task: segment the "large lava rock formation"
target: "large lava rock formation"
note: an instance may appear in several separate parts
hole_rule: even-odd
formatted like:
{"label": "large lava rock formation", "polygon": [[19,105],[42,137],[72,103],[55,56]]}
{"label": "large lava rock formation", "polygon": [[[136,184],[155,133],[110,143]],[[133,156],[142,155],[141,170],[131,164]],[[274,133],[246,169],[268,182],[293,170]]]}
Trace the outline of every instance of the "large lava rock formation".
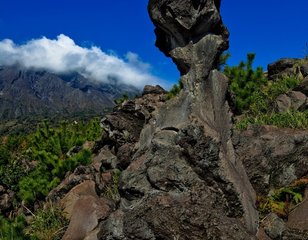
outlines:
{"label": "large lava rock formation", "polygon": [[258,216],[255,206],[255,194],[241,162],[235,158],[233,146],[230,135],[230,111],[226,98],[227,78],[215,69],[220,55],[228,46],[228,31],[223,25],[219,10],[220,0],[150,0],[148,8],[151,19],[156,27],[155,31],[157,38],[156,46],[174,61],[180,72],[184,89],[178,97],[166,102],[143,129],[141,133],[137,152],[133,155],[131,164],[122,173],[120,181],[121,200],[118,209],[105,220],[101,222],[99,237],[103,239],[246,239],[253,239],[257,230]]}

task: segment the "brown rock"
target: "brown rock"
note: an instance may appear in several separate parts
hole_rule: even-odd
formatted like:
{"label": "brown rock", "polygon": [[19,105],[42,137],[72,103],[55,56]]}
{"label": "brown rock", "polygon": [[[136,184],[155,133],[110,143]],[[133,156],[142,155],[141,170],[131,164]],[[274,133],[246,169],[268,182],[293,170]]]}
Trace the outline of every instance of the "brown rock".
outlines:
{"label": "brown rock", "polygon": [[275,111],[278,112],[284,112],[290,109],[291,107],[291,103],[292,105],[290,97],[287,96],[287,94],[283,94],[279,95],[276,99],[274,105],[275,103]]}
{"label": "brown rock", "polygon": [[307,96],[301,92],[297,91],[291,91],[287,93],[287,94],[291,101],[291,106],[292,110],[299,110],[303,109],[305,105],[307,102]]}
{"label": "brown rock", "polygon": [[102,182],[105,184],[109,184],[112,180],[112,173],[110,172],[105,172],[101,174]]}
{"label": "brown rock", "polygon": [[307,102],[307,98],[306,95],[299,91],[291,91],[285,94],[282,94],[276,98],[274,105],[275,105],[275,110],[278,112],[284,112],[290,110],[304,110]]}
{"label": "brown rock", "polygon": [[93,230],[98,226],[99,221],[104,219],[109,216],[112,210],[112,203],[108,200],[104,198],[99,198],[95,191],[95,183],[92,181],[85,181],[84,183],[80,184],[72,189],[61,201],[61,203],[67,216],[70,220],[70,223],[66,232],[62,240],[81,240],[87,237],[87,235],[92,235],[89,239],[93,238]]}
{"label": "brown rock", "polygon": [[116,168],[117,160],[117,158],[108,147],[109,146],[106,146],[102,148],[97,155],[93,157],[93,164],[94,168],[99,172],[102,165],[105,169],[111,169]]}
{"label": "brown rock", "polygon": [[301,65],[300,69],[302,74],[304,78],[307,76],[308,76],[308,61],[305,62],[305,63]]}
{"label": "brown rock", "polygon": [[258,230],[257,234],[256,236],[258,240],[272,240],[265,232],[263,228],[261,226]]}
{"label": "brown rock", "polygon": [[[167,101],[156,110],[135,104],[135,109],[143,109],[146,123],[140,134],[137,151],[133,154],[131,164],[121,173],[120,182],[121,203],[117,211],[100,224],[99,238],[104,239],[189,239],[193,240],[206,239],[231,239],[242,240],[255,239],[258,221],[258,214],[255,208],[255,194],[242,164],[235,156],[231,138],[231,122],[229,106],[226,100],[226,93],[228,86],[228,79],[215,69],[220,55],[228,46],[228,30],[224,27],[220,14],[220,0],[204,0],[200,1],[182,0],[177,1],[161,0],[150,0],[148,6],[150,16],[156,28],[155,32],[157,37],[156,46],[174,61],[179,69],[184,87],[177,97]],[[123,134],[119,127],[114,127],[117,131]],[[151,119],[147,117],[150,112]]]}
{"label": "brown rock", "polygon": [[127,143],[123,145],[118,149],[117,157],[118,155],[118,159],[117,166],[119,169],[126,169],[129,165],[131,162],[135,144],[133,144]]}
{"label": "brown rock", "polygon": [[292,75],[296,75],[296,73],[294,67],[300,60],[301,59],[291,58],[283,58],[273,63],[269,64],[267,68],[268,70],[268,78],[271,80],[275,80],[280,78],[284,76]]}
{"label": "brown rock", "polygon": [[303,201],[304,202],[301,202],[299,206],[298,206],[290,213],[288,218],[287,225],[289,228],[301,230],[308,231],[308,189],[306,189],[305,193],[305,197]]}

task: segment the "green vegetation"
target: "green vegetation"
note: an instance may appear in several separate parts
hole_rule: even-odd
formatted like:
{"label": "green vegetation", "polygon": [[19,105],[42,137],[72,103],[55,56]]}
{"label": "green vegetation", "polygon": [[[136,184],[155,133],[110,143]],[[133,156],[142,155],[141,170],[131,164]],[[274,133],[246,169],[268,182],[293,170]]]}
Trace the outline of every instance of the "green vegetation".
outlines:
{"label": "green vegetation", "polygon": [[18,183],[21,178],[26,175],[26,169],[20,164],[18,159],[21,159],[20,153],[25,150],[26,144],[23,139],[26,137],[19,135],[12,135],[1,139],[2,143],[0,147],[0,185],[9,186],[11,190],[16,191],[18,190]]}
{"label": "green vegetation", "polygon": [[265,197],[261,196],[257,197],[257,205],[262,217],[273,211],[275,213],[279,216],[286,219],[291,210],[295,208],[303,199],[305,189],[308,183],[308,178],[303,178],[296,181],[296,182],[289,186],[278,189],[274,191],[270,195]]}
{"label": "green vegetation", "polygon": [[174,84],[173,86],[167,94],[166,97],[167,100],[171,99],[179,94],[179,93],[183,88],[183,84],[180,79],[178,82],[178,84]]}
{"label": "green vegetation", "polygon": [[36,165],[35,169],[31,171],[23,178],[19,181],[19,197],[27,203],[32,202],[37,199],[43,199],[48,193],[52,189],[58,185],[66,173],[72,170],[79,165],[85,165],[90,162],[91,154],[90,150],[81,148],[82,144],[86,141],[92,141],[96,139],[101,135],[101,131],[98,120],[93,120],[86,124],[82,123],[77,123],[70,124],[66,122],[62,122],[58,128],[51,128],[47,122],[44,122],[30,138],[27,154],[29,158],[36,161]]}
{"label": "green vegetation", "polygon": [[13,220],[9,220],[0,215],[0,240],[25,240],[30,239],[24,235],[23,232],[24,229],[26,225],[25,219],[21,216],[18,217]]}
{"label": "green vegetation", "polygon": [[98,118],[87,122],[72,122],[74,123],[63,122],[57,127],[52,128],[46,121],[41,124],[36,132],[27,136],[17,135],[13,135],[6,137],[2,137],[0,149],[0,173],[1,175],[0,184],[5,186],[11,190],[18,192],[18,196],[27,203],[30,203],[37,199],[39,200],[44,198],[52,188],[54,188],[63,178],[66,173],[72,170],[79,165],[85,165],[89,163],[91,155],[91,151],[82,147],[83,143],[87,141],[93,141],[101,136],[101,131]]}
{"label": "green vegetation", "polygon": [[240,129],[246,129],[250,125],[274,125],[278,127],[285,128],[303,129],[307,129],[308,127],[308,111],[303,112],[295,111],[286,111],[288,112],[278,113],[264,113],[266,114],[260,113],[259,115],[255,116],[246,116],[235,124],[235,128]]}
{"label": "green vegetation", "polygon": [[12,220],[6,219],[0,215],[0,240],[60,240],[65,232],[68,225],[68,220],[64,217],[63,213],[59,207],[51,204],[47,204],[45,208],[38,209],[35,214],[31,213],[32,215],[31,225],[27,226],[24,216],[19,216]]}
{"label": "green vegetation", "polygon": [[250,125],[273,125],[285,128],[299,128],[304,129],[308,128],[308,111],[303,112],[290,110],[286,112],[280,113],[274,112],[272,106],[275,99],[281,94],[286,93],[300,83],[300,80],[295,76],[285,76],[281,79],[274,81],[268,81],[264,74],[263,69],[259,67],[254,70],[252,66],[256,54],[247,54],[247,62],[241,62],[238,66],[232,67],[226,66],[224,69],[224,73],[230,78],[230,91],[235,96],[234,100],[235,110],[235,114],[243,114],[240,120],[236,122],[235,127],[238,129],[245,129]]}
{"label": "green vegetation", "polygon": [[50,203],[44,208],[40,209],[33,215],[33,219],[30,226],[27,227],[24,232],[25,232],[26,236],[30,236],[32,240],[58,240],[62,239],[68,225],[69,221],[64,217],[63,213],[59,207],[54,205]]}
{"label": "green vegetation", "polygon": [[271,104],[279,95],[287,92],[296,86],[301,82],[298,78],[292,76],[288,77],[287,76],[275,82],[271,81],[268,81],[258,90],[252,93],[252,94],[251,100],[252,99],[250,106],[249,104],[249,110],[251,114],[255,116],[256,115],[260,113],[266,113],[271,112],[271,107],[270,109]]}
{"label": "green vegetation", "polygon": [[121,171],[117,169],[115,170],[114,171],[112,177],[112,182],[105,187],[104,190],[104,196],[113,200],[118,200],[119,196],[119,181],[121,173]]}
{"label": "green vegetation", "polygon": [[[50,190],[57,186],[64,177],[66,173],[72,171],[79,165],[86,165],[90,162],[92,153],[84,144],[88,141],[95,141],[101,136],[102,130],[99,123],[99,119],[94,119],[86,122],[82,121],[78,122],[61,122],[55,127],[51,127],[47,121],[42,122],[34,133],[27,135],[16,135],[4,136],[0,138],[0,185],[15,192],[14,206],[19,207],[23,204],[29,205],[31,210],[34,202],[43,201]],[[49,204],[46,208],[38,210],[34,215],[29,227],[22,216],[10,219],[0,215],[0,240],[23,239],[61,239],[67,223],[58,207]],[[24,207],[30,211],[25,205]]]}
{"label": "green vegetation", "polygon": [[255,71],[252,66],[255,56],[256,55],[251,53],[247,55],[247,62],[242,62],[237,66],[233,67],[225,66],[224,71],[225,75],[230,79],[230,89],[232,93],[236,96],[235,101],[235,109],[237,113],[242,113],[246,110],[248,110],[250,106],[254,102],[254,98],[253,93],[261,91],[262,86],[266,85],[266,79],[264,75],[263,69],[259,66]]}

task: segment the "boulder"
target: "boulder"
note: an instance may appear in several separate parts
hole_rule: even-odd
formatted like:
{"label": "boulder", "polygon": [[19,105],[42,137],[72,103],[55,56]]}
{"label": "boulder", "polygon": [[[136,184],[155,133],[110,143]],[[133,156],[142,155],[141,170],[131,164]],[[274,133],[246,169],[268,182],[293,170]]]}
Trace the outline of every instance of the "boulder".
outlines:
{"label": "boulder", "polygon": [[274,108],[276,112],[285,112],[290,109],[291,109],[292,103],[290,97],[289,98],[287,94],[282,94],[278,96],[274,102]]}
{"label": "boulder", "polygon": [[270,63],[267,67],[268,73],[268,78],[269,80],[273,80],[278,79],[284,76],[293,75],[297,74],[296,70],[294,67],[295,65],[299,63],[300,59],[294,58],[283,58],[271,64]]}
{"label": "boulder", "polygon": [[233,142],[235,146],[236,157],[243,163],[248,175],[248,176],[258,195],[267,195],[271,189],[276,189],[290,184],[295,180],[308,175],[307,149],[308,149],[308,130],[282,129],[272,126],[253,126],[244,131],[234,131],[233,138]]}
{"label": "boulder", "polygon": [[279,95],[276,99],[274,103],[274,107],[276,112],[284,112],[290,110],[304,110],[306,109],[307,101],[307,96],[301,92],[299,91],[291,91],[287,93]]}
{"label": "boulder", "polygon": [[144,88],[142,95],[144,96],[145,95],[149,94],[160,95],[165,94],[168,92],[160,86],[158,85],[154,86],[150,85],[146,85]]}
{"label": "boulder", "polygon": [[284,221],[275,214],[273,213],[271,213],[265,217],[262,221],[261,226],[264,230],[268,237],[269,235],[270,239],[281,239],[281,237],[286,229],[286,227]]}
{"label": "boulder", "polygon": [[88,239],[95,239],[93,231],[98,225],[99,221],[103,220],[108,217],[114,207],[112,202],[104,198],[99,198],[96,193],[95,188],[95,183],[92,181],[85,181],[72,189],[61,201],[61,205],[62,205],[67,216],[70,221],[68,228],[65,233],[62,239],[65,240],[78,240],[85,239],[88,235]]}
{"label": "boulder", "polygon": [[308,61],[307,61],[301,65],[300,70],[304,78],[308,76]]}

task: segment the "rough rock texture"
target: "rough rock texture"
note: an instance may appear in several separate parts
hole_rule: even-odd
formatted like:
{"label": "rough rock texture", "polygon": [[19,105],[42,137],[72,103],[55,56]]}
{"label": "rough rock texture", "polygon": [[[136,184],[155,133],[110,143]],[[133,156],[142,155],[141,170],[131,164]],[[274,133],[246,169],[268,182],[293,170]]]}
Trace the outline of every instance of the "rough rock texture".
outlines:
{"label": "rough rock texture", "polygon": [[162,52],[171,57],[177,66],[182,76],[182,81],[185,87],[193,91],[194,89],[193,85],[203,81],[206,78],[217,63],[219,54],[228,48],[228,32],[222,22],[220,14],[220,0],[186,1],[188,0],[171,1],[161,0],[149,1],[148,9],[150,16],[156,28],[155,31],[157,38],[156,45]]}
{"label": "rough rock texture", "polygon": [[301,204],[290,213],[288,218],[287,225],[289,228],[296,229],[308,232],[308,189],[306,189],[305,196],[304,200],[300,203]]}
{"label": "rough rock texture", "polygon": [[[95,152],[91,164],[87,166],[79,166],[62,181],[60,185],[49,193],[48,198],[50,200],[61,203],[64,211],[70,220],[70,224],[65,234],[64,239],[81,239],[94,240],[98,239],[97,235],[99,231],[98,223],[107,217],[112,212],[119,202],[120,197],[117,192],[110,192],[115,183],[114,178],[119,172],[118,168],[124,169],[130,164],[131,156],[135,151],[137,142],[141,131],[144,125],[149,121],[156,110],[165,100],[166,91],[159,86],[146,86],[141,97],[127,101],[116,107],[114,112],[108,115],[102,120],[102,124],[105,129],[101,140],[96,142],[95,145],[89,143],[85,144]],[[74,154],[75,149],[71,149],[70,154]]]}
{"label": "rough rock texture", "polygon": [[203,1],[179,0],[181,1],[149,0],[148,10],[156,28],[157,40],[156,44],[167,56],[171,56],[180,71],[184,89],[179,96],[167,102],[163,105],[142,130],[137,148],[127,169],[122,172],[120,183],[121,200],[120,207],[106,220],[100,223],[99,239],[246,239],[254,239],[257,229],[258,215],[254,205],[255,201],[255,194],[246,174],[242,163],[235,158],[230,133],[231,124],[228,104],[225,98],[228,84],[227,78],[215,69],[220,53],[228,47],[228,33],[221,20],[219,12],[220,1],[207,0]]}
{"label": "rough rock texture", "polygon": [[107,217],[108,217],[114,207],[112,203],[105,198],[99,198],[96,193],[95,188],[95,182],[91,181],[85,181],[72,189],[61,201],[64,211],[67,215],[68,219],[70,219],[70,223],[66,232],[62,239],[65,240],[76,240],[83,239],[91,233],[97,226],[100,220],[102,220]]}
{"label": "rough rock texture", "polygon": [[[136,150],[135,146],[139,139],[140,133],[144,125],[148,123],[154,113],[165,101],[165,97],[166,91],[159,86],[145,86],[142,97],[131,100],[125,101],[112,112],[102,119],[101,124],[105,132],[101,141],[99,141],[95,147],[98,151],[103,146],[107,145],[117,157],[117,161],[114,162],[120,170],[126,169],[129,164],[133,154]],[[115,168],[115,166],[110,166],[110,168]],[[105,166],[108,170],[108,166]]]}
{"label": "rough rock texture", "polygon": [[301,71],[303,70],[304,72],[304,68],[298,68],[301,59],[293,58],[283,58],[281,59],[268,65],[267,70],[268,68],[268,79],[271,80],[276,80],[282,77],[292,75],[300,75],[298,74],[304,75]]}
{"label": "rough rock texture", "polygon": [[58,117],[62,116],[69,117],[73,117],[81,113],[90,116],[101,114],[103,108],[110,108],[114,106],[114,100],[122,96],[125,92],[132,95],[140,93],[138,89],[134,87],[122,84],[108,84],[101,82],[95,82],[88,79],[77,73],[73,73],[65,75],[57,74],[42,70],[28,69],[16,66],[8,67],[4,67],[0,66],[0,120],[9,120],[27,117],[39,117],[43,118],[50,117]]}
{"label": "rough rock texture", "polygon": [[276,99],[274,103],[274,107],[275,111],[280,112],[284,112],[290,110],[297,110],[302,111],[300,110],[305,110],[308,104],[307,97],[306,95],[299,91],[291,91],[287,93],[279,95]]}
{"label": "rough rock texture", "polygon": [[263,126],[261,127],[252,127],[242,132],[235,132],[233,138],[233,142],[235,145],[236,156],[244,165],[250,180],[255,189],[258,194],[267,195],[271,189],[276,189],[288,185],[297,179],[308,176],[308,163],[307,159],[308,153],[308,131],[288,129],[282,129],[272,126]]}
{"label": "rough rock texture", "polygon": [[270,213],[266,218],[262,220],[261,226],[266,234],[266,235],[270,237],[270,239],[281,239],[281,237],[286,228],[284,221],[277,216],[276,214],[272,213]]}
{"label": "rough rock texture", "polygon": [[303,77],[307,77],[308,75],[308,61],[304,63],[300,68],[301,72],[303,75]]}

